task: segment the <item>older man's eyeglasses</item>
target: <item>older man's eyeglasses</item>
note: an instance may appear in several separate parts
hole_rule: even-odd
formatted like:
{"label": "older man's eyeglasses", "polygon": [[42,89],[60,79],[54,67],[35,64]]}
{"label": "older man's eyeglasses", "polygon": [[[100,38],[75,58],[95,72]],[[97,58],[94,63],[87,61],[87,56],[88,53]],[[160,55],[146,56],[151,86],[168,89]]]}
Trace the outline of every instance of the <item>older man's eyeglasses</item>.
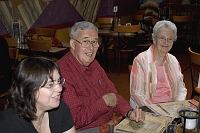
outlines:
{"label": "older man's eyeglasses", "polygon": [[167,41],[169,43],[173,43],[175,41],[174,38],[166,38],[162,36],[160,37],[157,36],[157,37],[159,40],[159,41],[163,43]]}
{"label": "older man's eyeglasses", "polygon": [[60,79],[56,81],[52,81],[48,82],[43,86],[48,89],[52,89],[57,85],[61,86],[65,83],[65,79],[63,78]]}
{"label": "older man's eyeglasses", "polygon": [[92,41],[86,40],[81,43],[81,42],[75,39],[72,39],[81,44],[81,47],[86,48],[88,48],[90,45],[91,43],[94,48],[98,48],[99,46],[99,42],[97,41]]}

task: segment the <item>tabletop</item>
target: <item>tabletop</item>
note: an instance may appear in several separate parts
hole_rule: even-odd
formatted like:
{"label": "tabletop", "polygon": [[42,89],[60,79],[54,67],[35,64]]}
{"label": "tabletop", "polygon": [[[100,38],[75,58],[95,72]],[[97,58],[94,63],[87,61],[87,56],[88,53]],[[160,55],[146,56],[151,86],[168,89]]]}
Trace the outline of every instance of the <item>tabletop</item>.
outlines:
{"label": "tabletop", "polygon": [[39,50],[41,51],[35,50],[31,50],[34,52],[30,52],[30,50],[27,44],[25,44],[19,43],[17,47],[19,50],[19,54],[30,56],[32,56],[34,54],[43,56],[54,57],[58,59],[60,58],[69,51],[69,43],[65,42],[64,44],[63,42],[63,47],[53,47],[52,45],[51,50],[47,51],[49,52],[45,51],[43,51]]}
{"label": "tabletop", "polygon": [[[145,121],[141,122],[139,122],[131,121],[130,119],[126,118],[120,122],[116,127],[115,125],[115,133],[123,133],[127,132],[132,133],[160,133],[165,132],[166,128],[171,121],[177,121],[179,129],[178,127],[179,132],[181,130],[181,126],[180,115],[179,117],[176,115],[179,111],[181,109],[191,107],[191,103],[188,101],[192,101],[190,100],[183,100],[185,101],[174,102],[160,103],[160,105],[164,108],[169,112],[170,112],[170,115],[166,113],[163,109],[157,106],[157,104],[152,104],[152,105],[147,107],[145,106],[141,107],[142,110],[148,112],[145,112]],[[154,113],[155,112],[157,113]]]}

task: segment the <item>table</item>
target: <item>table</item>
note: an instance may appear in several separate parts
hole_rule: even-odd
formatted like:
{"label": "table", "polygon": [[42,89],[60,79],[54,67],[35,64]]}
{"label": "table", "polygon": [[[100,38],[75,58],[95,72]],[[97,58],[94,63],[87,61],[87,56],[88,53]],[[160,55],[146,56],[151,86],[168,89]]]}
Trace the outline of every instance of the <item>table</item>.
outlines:
{"label": "table", "polygon": [[44,51],[30,50],[27,45],[28,44],[25,44],[19,43],[17,47],[19,50],[19,54],[30,56],[32,56],[36,54],[37,55],[45,56],[49,57],[53,57],[59,59],[68,52],[69,52],[69,47],[61,47],[63,48],[56,47],[52,47],[51,50],[48,51],[50,52]]}
{"label": "table", "polygon": [[[130,132],[145,133],[156,133],[165,132],[165,130],[169,122],[174,121],[172,120],[177,121],[178,124],[181,123],[180,118],[175,115],[175,113],[170,112],[173,110],[175,110],[177,114],[177,108],[182,107],[190,107],[191,103],[190,105],[189,100],[183,100],[185,101],[176,102],[160,103],[160,105],[164,108],[168,109],[171,115],[166,114],[163,110],[158,107],[153,105],[158,105],[156,104],[152,104],[150,108],[145,106],[144,106],[140,108],[144,111],[148,111],[146,113],[145,121],[136,123],[135,121],[131,121],[130,119],[126,118],[120,122],[116,127],[115,125],[115,130],[118,129],[126,130]],[[156,111],[161,115],[156,115],[153,113],[151,112],[155,112]],[[114,133],[118,133],[120,132],[116,132]],[[173,117],[170,117],[171,116]]]}

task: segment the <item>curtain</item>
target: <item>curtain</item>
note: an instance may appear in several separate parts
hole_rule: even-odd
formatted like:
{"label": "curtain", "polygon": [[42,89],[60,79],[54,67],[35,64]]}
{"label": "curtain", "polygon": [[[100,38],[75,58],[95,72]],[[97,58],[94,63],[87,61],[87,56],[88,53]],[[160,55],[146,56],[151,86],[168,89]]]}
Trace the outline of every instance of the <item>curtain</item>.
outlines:
{"label": "curtain", "polygon": [[88,21],[93,23],[95,21],[96,17],[99,7],[101,0],[69,0],[70,2],[81,16],[84,20]]}
{"label": "curtain", "polygon": [[41,0],[9,0],[7,1],[1,1],[0,4],[0,12],[1,20],[6,28],[9,34],[11,35],[12,33],[12,22],[20,22],[20,25],[24,27],[23,28],[22,34],[23,34],[29,30],[30,28],[38,18],[48,4],[48,3],[41,2]]}

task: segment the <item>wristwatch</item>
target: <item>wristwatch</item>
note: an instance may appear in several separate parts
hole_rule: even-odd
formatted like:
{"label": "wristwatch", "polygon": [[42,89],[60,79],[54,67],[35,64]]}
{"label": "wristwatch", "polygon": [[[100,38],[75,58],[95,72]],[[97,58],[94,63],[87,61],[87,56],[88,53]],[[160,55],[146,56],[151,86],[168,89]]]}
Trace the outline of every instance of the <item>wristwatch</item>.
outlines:
{"label": "wristwatch", "polygon": [[124,115],[129,118],[131,113],[133,110],[132,109],[128,111],[126,111],[128,112]]}

